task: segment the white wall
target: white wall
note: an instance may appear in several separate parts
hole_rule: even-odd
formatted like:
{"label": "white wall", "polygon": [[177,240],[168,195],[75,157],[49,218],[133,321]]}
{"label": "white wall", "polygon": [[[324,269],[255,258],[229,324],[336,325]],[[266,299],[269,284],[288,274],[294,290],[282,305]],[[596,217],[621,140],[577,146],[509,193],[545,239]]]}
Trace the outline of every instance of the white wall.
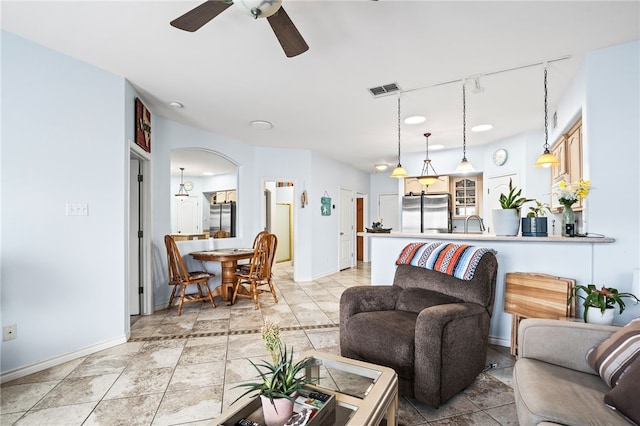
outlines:
{"label": "white wall", "polygon": [[[589,161],[589,177],[594,188],[587,198],[588,220],[588,231],[615,237],[618,242],[611,246],[596,248],[595,284],[616,287],[622,291],[631,291],[633,270],[640,268],[640,199],[638,185],[640,178],[638,165],[640,161],[640,130],[639,126],[640,108],[640,41],[589,53],[586,62],[586,103],[584,109],[584,132],[588,137]],[[620,321],[624,322],[640,315],[640,306],[630,302]]]}
{"label": "white wall", "polygon": [[[128,327],[125,323],[125,264],[127,239],[125,202],[128,155],[126,113],[133,110],[124,94],[129,91],[123,79],[5,32],[1,33],[2,74],[2,163],[1,308],[2,325],[17,324],[17,339],[1,343],[1,371],[5,373],[71,352],[124,340]],[[88,205],[88,216],[66,216],[66,203],[83,203]]]}

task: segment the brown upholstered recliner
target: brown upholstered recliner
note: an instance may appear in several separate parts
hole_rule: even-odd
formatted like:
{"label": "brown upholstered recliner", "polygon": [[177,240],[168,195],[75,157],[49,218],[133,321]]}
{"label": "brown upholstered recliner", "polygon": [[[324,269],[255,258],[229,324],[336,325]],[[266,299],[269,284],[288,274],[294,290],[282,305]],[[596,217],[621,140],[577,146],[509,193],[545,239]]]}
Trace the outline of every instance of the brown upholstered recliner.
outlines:
{"label": "brown upholstered recliner", "polygon": [[392,286],[363,286],[348,288],[342,295],[340,303],[340,339],[341,355],[393,368],[398,373],[400,394],[410,397],[435,409],[469,385],[485,368],[489,329],[493,307],[497,272],[497,261],[494,253],[488,252],[482,255],[471,280],[463,280],[447,274],[421,267],[403,264],[398,266]]}

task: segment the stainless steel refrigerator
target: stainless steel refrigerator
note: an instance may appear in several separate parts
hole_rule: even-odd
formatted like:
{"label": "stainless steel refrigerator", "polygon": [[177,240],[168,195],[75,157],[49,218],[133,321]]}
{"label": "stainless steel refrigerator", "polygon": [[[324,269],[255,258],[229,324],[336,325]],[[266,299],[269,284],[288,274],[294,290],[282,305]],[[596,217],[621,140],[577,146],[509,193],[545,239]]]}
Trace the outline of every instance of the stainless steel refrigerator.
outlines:
{"label": "stainless steel refrigerator", "polygon": [[408,195],[403,197],[402,202],[402,231],[409,233],[448,233],[452,232],[451,218],[452,216],[452,206],[450,194],[425,194],[421,195]]}
{"label": "stainless steel refrigerator", "polygon": [[221,229],[229,233],[229,237],[236,237],[236,202],[227,202],[229,203],[211,204],[210,207],[210,232],[212,236],[217,231]]}

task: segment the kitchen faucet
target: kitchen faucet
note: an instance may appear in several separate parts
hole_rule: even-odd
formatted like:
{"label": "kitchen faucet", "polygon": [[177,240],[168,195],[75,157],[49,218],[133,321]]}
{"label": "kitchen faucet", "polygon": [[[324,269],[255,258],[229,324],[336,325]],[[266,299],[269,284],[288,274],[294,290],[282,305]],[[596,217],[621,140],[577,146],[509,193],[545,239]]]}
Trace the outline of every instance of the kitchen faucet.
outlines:
{"label": "kitchen faucet", "polygon": [[464,233],[468,233],[468,223],[471,218],[474,218],[478,220],[481,232],[484,232],[486,229],[484,225],[483,220],[480,216],[476,215],[470,215],[466,217],[464,227]]}

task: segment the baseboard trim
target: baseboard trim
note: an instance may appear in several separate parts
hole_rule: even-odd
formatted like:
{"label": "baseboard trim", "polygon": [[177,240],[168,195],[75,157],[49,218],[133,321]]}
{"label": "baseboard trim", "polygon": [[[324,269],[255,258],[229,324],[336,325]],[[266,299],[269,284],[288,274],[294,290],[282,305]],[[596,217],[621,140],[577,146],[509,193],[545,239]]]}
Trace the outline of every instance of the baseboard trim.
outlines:
{"label": "baseboard trim", "polygon": [[490,344],[497,345],[497,346],[510,347],[510,340],[502,338],[489,336],[489,340]]}
{"label": "baseboard trim", "polygon": [[4,383],[13,380],[53,367],[80,357],[86,356],[127,342],[127,335],[122,336],[95,344],[77,351],[71,352],[58,356],[30,365],[5,372],[0,373],[0,383]]}

